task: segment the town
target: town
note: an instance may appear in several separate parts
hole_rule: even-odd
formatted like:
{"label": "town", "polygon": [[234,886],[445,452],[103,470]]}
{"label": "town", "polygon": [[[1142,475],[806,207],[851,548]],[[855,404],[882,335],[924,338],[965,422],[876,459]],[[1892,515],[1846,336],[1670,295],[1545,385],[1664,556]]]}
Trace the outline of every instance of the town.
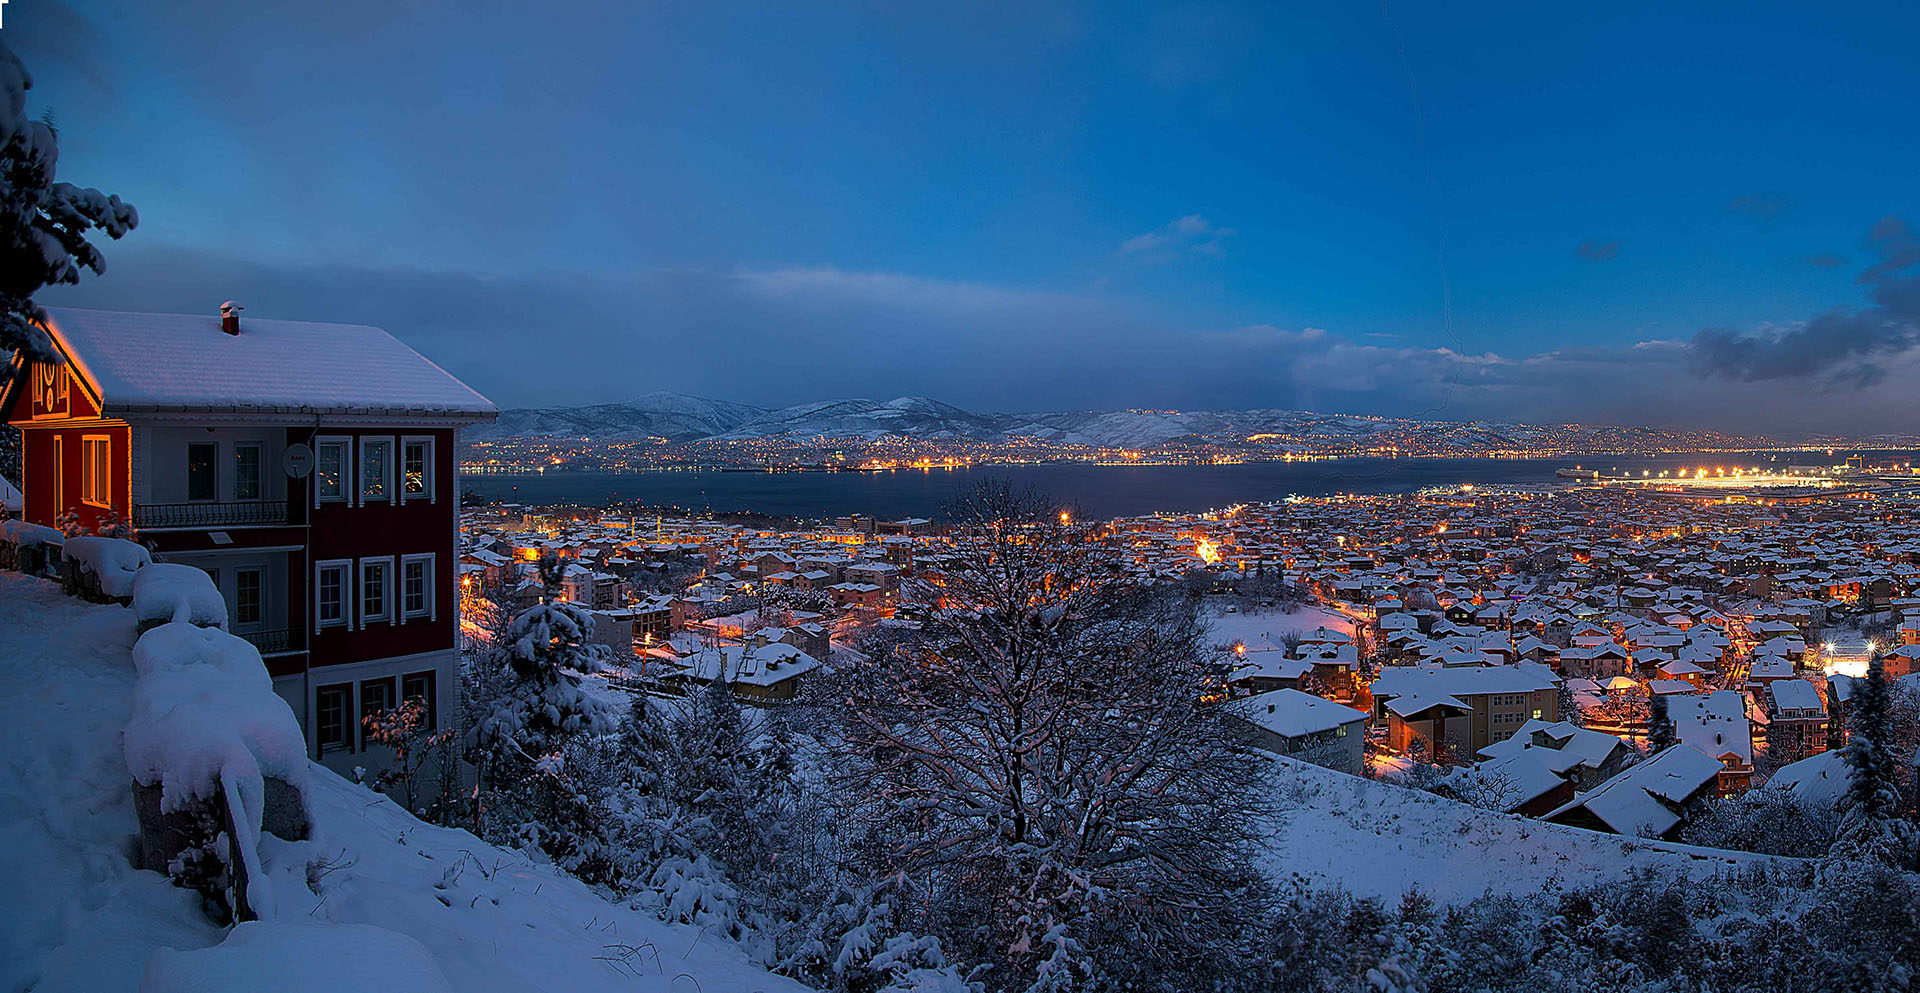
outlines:
{"label": "town", "polygon": [[[1658,491],[1599,486],[1508,492],[1470,487],[1416,496],[1318,499],[1086,523],[1127,578],[1200,589],[1217,643],[1237,660],[1220,690],[1264,747],[1356,774],[1397,775],[1412,761],[1472,768],[1483,781],[1501,781],[1500,808],[1633,836],[1676,836],[1692,799],[1731,795],[1774,781],[1830,799],[1852,691],[1871,654],[1883,655],[1889,679],[1910,677],[1920,656],[1920,531],[1909,499],[1847,495],[1799,503],[1672,500]],[[811,672],[856,658],[863,632],[908,624],[941,607],[942,569],[953,543],[932,521],[845,517],[808,527],[753,527],[685,517],[636,519],[582,508],[469,507],[462,515],[461,588],[471,627],[491,610],[529,607],[543,594],[535,563],[545,555],[565,562],[560,595],[594,610],[596,636],[626,659],[607,679],[651,672],[673,685],[726,680],[743,700],[794,701]],[[1635,765],[1659,713],[1678,743],[1707,757],[1681,777]],[[1582,796],[1644,789],[1655,803],[1586,806]]]}

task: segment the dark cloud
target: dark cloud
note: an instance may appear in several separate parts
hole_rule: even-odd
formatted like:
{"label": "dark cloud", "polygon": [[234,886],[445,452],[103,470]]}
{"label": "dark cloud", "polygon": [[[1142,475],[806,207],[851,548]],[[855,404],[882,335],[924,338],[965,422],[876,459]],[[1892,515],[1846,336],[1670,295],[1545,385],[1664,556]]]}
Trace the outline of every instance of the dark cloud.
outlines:
{"label": "dark cloud", "polygon": [[1920,261],[1920,243],[1903,219],[1888,216],[1875,224],[1865,243],[1879,260],[1860,274],[1857,281],[1870,288],[1871,306],[1858,309],[1833,309],[1791,328],[1745,333],[1729,329],[1705,329],[1695,335],[1688,348],[1691,368],[1701,375],[1739,381],[1802,380],[1833,386],[1865,387],[1882,381],[1887,373],[1886,362],[1920,346],[1920,276],[1912,271]]}
{"label": "dark cloud", "polygon": [[1585,261],[1601,262],[1612,261],[1618,257],[1620,245],[1619,240],[1600,240],[1590,239],[1581,242],[1575,249],[1575,253],[1578,258]]}
{"label": "dark cloud", "polygon": [[1826,252],[1807,256],[1804,261],[1807,265],[1819,269],[1836,269],[1843,265],[1845,261],[1844,257],[1837,253]]}
{"label": "dark cloud", "polygon": [[1794,206],[1793,200],[1785,194],[1776,192],[1762,192],[1734,198],[1726,204],[1726,210],[1732,213],[1745,214],[1764,219],[1772,219],[1789,212]]}

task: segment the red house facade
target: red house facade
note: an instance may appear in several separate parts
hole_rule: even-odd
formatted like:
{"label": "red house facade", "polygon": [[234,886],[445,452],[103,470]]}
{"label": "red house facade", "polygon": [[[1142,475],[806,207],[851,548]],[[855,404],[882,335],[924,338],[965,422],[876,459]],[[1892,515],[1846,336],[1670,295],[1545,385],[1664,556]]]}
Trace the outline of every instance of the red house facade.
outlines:
{"label": "red house facade", "polygon": [[237,309],[226,317],[53,310],[47,327],[61,362],[14,360],[0,403],[0,416],[22,431],[23,517],[52,527],[67,512],[91,529],[107,518],[130,522],[158,559],[203,567],[227,600],[230,630],[259,647],[279,691],[301,719],[313,757],[342,769],[370,763],[360,718],[414,696],[424,702],[435,727],[452,726],[458,701],[457,482],[454,453],[460,427],[497,416],[490,402],[382,330],[363,326],[238,319]]}

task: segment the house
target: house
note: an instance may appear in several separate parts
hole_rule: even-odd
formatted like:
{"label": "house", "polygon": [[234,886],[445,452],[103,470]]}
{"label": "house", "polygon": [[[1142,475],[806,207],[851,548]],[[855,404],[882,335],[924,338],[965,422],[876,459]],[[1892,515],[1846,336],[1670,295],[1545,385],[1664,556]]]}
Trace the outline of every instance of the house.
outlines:
{"label": "house", "polygon": [[1555,774],[1570,780],[1576,790],[1587,790],[1618,773],[1627,763],[1632,751],[1621,738],[1568,723],[1570,722],[1528,721],[1512,736],[1484,747],[1477,754],[1484,759],[1495,760],[1528,751],[1552,754],[1550,767]]}
{"label": "house", "polygon": [[685,686],[706,685],[717,679],[725,681],[734,694],[745,701],[756,703],[790,700],[797,696],[802,677],[820,668],[821,662],[794,646],[779,642],[767,642],[756,646],[734,645],[709,646],[678,662],[677,669],[662,676],[664,681]]}
{"label": "house", "polygon": [[1271,752],[1356,775],[1363,773],[1363,751],[1367,714],[1343,705],[1291,689],[1279,689],[1233,700],[1224,705],[1227,713],[1243,727],[1250,743]]}
{"label": "house", "polygon": [[1770,682],[1767,687],[1767,746],[1769,758],[1778,763],[1792,763],[1827,750],[1828,714],[1820,693],[1811,683],[1803,679],[1787,679]]}
{"label": "house", "polygon": [[1378,718],[1387,725],[1387,747],[1404,753],[1418,743],[1438,760],[1455,763],[1494,742],[1509,737],[1530,720],[1558,721],[1557,677],[1545,666],[1525,662],[1508,665],[1427,665],[1386,667],[1371,686]]}
{"label": "house", "polygon": [[1718,786],[1719,796],[1731,796],[1750,787],[1753,773],[1752,732],[1744,695],[1735,690],[1720,690],[1708,694],[1668,697],[1668,712],[1680,744],[1690,746],[1720,761],[1722,765]]}
{"label": "house", "polygon": [[231,304],[218,315],[177,315],[53,309],[46,327],[58,361],[13,359],[0,401],[0,416],[22,431],[24,518],[48,526],[69,511],[83,527],[129,521],[159,559],[204,568],[226,599],[232,632],[258,646],[276,687],[301,721],[313,757],[341,770],[371,764],[360,717],[417,697],[435,726],[453,726],[458,699],[456,540],[459,504],[454,454],[460,428],[496,417],[493,404],[383,330],[374,327],[246,318]]}
{"label": "house", "polygon": [[1545,821],[1634,837],[1671,838],[1685,821],[1691,809],[1712,794],[1722,766],[1718,761],[1691,746],[1676,744],[1545,815]]}

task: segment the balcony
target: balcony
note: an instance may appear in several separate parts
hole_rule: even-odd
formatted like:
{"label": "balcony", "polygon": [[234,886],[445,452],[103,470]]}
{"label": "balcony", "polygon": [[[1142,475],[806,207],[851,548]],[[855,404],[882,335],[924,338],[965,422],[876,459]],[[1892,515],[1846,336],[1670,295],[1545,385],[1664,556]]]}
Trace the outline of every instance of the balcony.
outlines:
{"label": "balcony", "polygon": [[145,504],[134,506],[133,523],[136,528],[204,528],[253,525],[278,525],[288,523],[288,506],[286,501],[244,501],[240,502],[207,502],[168,504]]}
{"label": "balcony", "polygon": [[286,629],[274,630],[248,631],[237,632],[237,636],[249,642],[263,655],[303,650],[292,644],[291,632]]}

